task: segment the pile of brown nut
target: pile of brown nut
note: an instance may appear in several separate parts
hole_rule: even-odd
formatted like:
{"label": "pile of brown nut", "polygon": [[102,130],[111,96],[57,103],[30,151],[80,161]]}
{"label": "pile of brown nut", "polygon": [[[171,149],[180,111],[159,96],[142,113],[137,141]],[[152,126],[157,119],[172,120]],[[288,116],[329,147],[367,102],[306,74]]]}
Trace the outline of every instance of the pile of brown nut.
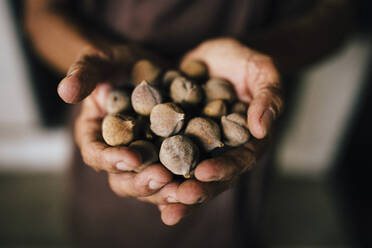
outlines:
{"label": "pile of brown nut", "polygon": [[233,86],[227,81],[221,78],[208,78],[208,70],[205,64],[199,61],[193,60],[183,64],[179,70],[169,70],[164,73],[156,66],[147,60],[141,60],[135,64],[132,73],[133,87],[119,88],[112,91],[107,98],[106,106],[108,114],[102,122],[102,132],[103,138],[108,145],[113,146],[129,145],[131,149],[138,151],[141,155],[143,164],[136,172],[143,170],[147,166],[160,160],[163,165],[174,174],[183,176],[187,178],[191,176],[196,165],[202,160],[220,153],[229,148],[239,146],[247,142],[250,136],[247,126],[247,104],[238,101]]}

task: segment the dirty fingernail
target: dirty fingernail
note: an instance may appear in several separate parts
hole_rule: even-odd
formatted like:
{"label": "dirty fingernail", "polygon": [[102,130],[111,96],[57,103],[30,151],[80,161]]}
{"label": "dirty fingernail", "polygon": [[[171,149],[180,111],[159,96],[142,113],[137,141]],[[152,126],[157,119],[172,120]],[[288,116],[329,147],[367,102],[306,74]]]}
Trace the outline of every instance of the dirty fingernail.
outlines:
{"label": "dirty fingernail", "polygon": [[161,183],[157,182],[153,180],[152,179],[149,183],[149,188],[153,190],[161,189],[160,188],[164,185]]}
{"label": "dirty fingernail", "polygon": [[118,162],[116,165],[116,167],[118,170],[125,171],[129,171],[130,169],[126,163],[122,162]]}

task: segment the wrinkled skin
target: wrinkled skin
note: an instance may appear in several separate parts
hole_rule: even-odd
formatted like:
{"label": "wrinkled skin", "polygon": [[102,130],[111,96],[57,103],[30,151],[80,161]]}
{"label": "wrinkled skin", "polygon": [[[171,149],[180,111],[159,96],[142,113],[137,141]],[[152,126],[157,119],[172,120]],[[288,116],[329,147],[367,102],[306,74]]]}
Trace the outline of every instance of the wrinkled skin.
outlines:
{"label": "wrinkled skin", "polygon": [[252,50],[233,39],[227,38],[221,38],[203,42],[184,56],[181,63],[191,59],[197,59],[206,63],[211,76],[224,78],[232,82],[241,101],[249,103],[249,107],[247,113],[249,130],[256,139],[252,139],[249,143],[234,149],[218,157],[203,161],[195,168],[195,179],[186,180],[181,183],[172,181],[172,174],[159,164],[152,164],[139,173],[130,172],[141,166],[141,158],[139,154],[126,147],[109,147],[103,141],[101,135],[101,126],[102,118],[106,115],[105,100],[111,89],[113,75],[117,76],[116,68],[130,67],[139,53],[126,46],[99,50],[90,48],[84,50],[77,60],[71,67],[67,76],[61,82],[58,89],[58,93],[65,102],[72,103],[82,102],[82,110],[75,124],[75,137],[85,163],[96,170],[104,170],[108,172],[108,178],[111,189],[118,195],[124,197],[131,196],[157,205],[161,213],[162,221],[168,225],[174,225],[202,203],[206,202],[225,190],[233,186],[241,174],[251,170],[265,147],[265,142],[273,121],[278,115],[282,108],[279,77],[276,67],[270,57]]}

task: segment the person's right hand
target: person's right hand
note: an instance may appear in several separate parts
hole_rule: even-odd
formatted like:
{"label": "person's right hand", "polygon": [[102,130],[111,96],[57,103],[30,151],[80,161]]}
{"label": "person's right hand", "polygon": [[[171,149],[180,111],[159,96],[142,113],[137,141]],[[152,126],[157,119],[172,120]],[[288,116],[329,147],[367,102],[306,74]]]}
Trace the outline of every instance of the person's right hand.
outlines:
{"label": "person's right hand", "polygon": [[[101,135],[101,123],[103,118],[106,114],[105,104],[105,100],[114,82],[118,78],[125,78],[135,62],[145,56],[139,49],[134,49],[128,46],[121,46],[119,47],[112,47],[101,50],[90,48],[84,49],[74,64],[71,66],[67,75],[60,83],[58,89],[58,93],[63,100],[68,103],[76,103],[82,101],[81,111],[75,122],[75,139],[81,151],[82,157],[85,163],[97,171],[103,170],[108,172],[108,178],[111,189],[119,196],[130,196],[159,205],[163,205],[175,202],[178,183],[172,181],[172,174],[160,164],[154,164],[149,166],[140,173],[131,172],[141,165],[141,158],[139,154],[124,146],[115,147],[111,147],[105,144]],[[167,223],[173,223],[173,215],[170,211],[169,216],[162,220]],[[180,211],[178,207],[175,211]]]}

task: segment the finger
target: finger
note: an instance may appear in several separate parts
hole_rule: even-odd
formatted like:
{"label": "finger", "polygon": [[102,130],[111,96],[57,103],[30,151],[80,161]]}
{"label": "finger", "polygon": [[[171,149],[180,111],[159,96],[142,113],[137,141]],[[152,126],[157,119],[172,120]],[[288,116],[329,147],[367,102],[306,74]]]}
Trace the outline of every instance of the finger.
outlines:
{"label": "finger", "polygon": [[106,80],[111,71],[112,67],[113,67],[107,54],[95,49],[89,48],[84,51],[70,68],[68,72],[66,77],[61,81],[58,87],[58,93],[63,100],[68,103],[76,103],[80,101],[89,95],[94,89],[99,82]]}
{"label": "finger", "polygon": [[256,162],[256,158],[255,153],[248,149],[249,144],[247,144],[229,151],[220,156],[206,160],[202,162],[196,167],[194,175],[195,175],[196,179],[202,182],[225,181],[232,180],[236,176],[252,168]]}
{"label": "finger", "polygon": [[158,205],[165,205],[169,204],[178,203],[177,198],[177,190],[180,184],[176,182],[172,182],[167,184],[157,192],[149,196],[143,197],[139,197],[138,199],[143,201],[152,203]]}
{"label": "finger", "polygon": [[[136,173],[128,172],[117,174],[109,173],[109,183],[111,188],[117,195],[122,196],[126,196],[139,197],[139,199],[144,201],[151,202],[155,204],[164,204],[169,203],[167,199],[168,198],[175,195],[176,189],[178,186],[176,183],[168,184],[172,178],[168,171],[168,174],[161,170],[159,165],[151,165],[141,172],[137,174]],[[156,187],[152,187],[152,182],[156,182]]]}
{"label": "finger", "polygon": [[282,109],[283,104],[281,95],[280,94],[278,88],[272,87],[268,87],[260,90],[255,96],[251,102],[248,109],[247,116],[248,127],[253,136],[259,139],[264,138],[268,133],[272,124],[273,120],[278,116]]}
{"label": "finger", "polygon": [[[75,138],[77,143],[80,148],[83,160],[86,164],[98,171],[103,170],[114,173],[122,171],[130,171],[138,168],[141,164],[141,159],[140,154],[124,146],[112,147],[105,144],[102,138],[101,129],[101,120],[94,118],[90,118],[89,114],[83,114],[76,120],[75,127]],[[94,110],[84,110],[87,111],[96,111]]]}
{"label": "finger", "polygon": [[252,98],[253,98],[250,102],[247,114],[248,120],[248,127],[253,136],[259,139],[264,138],[269,132],[272,122],[280,113],[282,109],[283,103],[282,101],[280,79],[279,74],[271,58],[270,57],[259,53],[256,53],[247,60],[246,67],[246,71],[244,79],[246,88],[246,92],[251,92]]}
{"label": "finger", "polygon": [[108,175],[108,179],[109,185],[112,191],[119,196],[123,197],[132,196],[136,196],[136,190],[134,185],[134,181],[135,173],[131,172],[126,172],[124,173],[117,174],[113,173],[109,173]]}
{"label": "finger", "polygon": [[165,205],[158,205],[158,209],[160,212],[164,210],[167,205],[163,204]]}
{"label": "finger", "polygon": [[171,226],[176,224],[192,210],[192,207],[190,206],[186,206],[182,204],[177,203],[175,204],[170,204],[164,207],[162,211],[161,212],[161,218],[164,224]]}
{"label": "finger", "polygon": [[202,182],[195,180],[191,179],[184,182],[178,187],[177,194],[177,200],[181,203],[187,205],[195,205],[203,203],[208,201],[212,199],[217,195],[233,186],[236,182],[236,178],[227,181],[215,182]]}
{"label": "finger", "polygon": [[177,190],[177,200],[181,203],[189,205],[202,203],[212,196],[214,190],[211,184],[203,183],[196,180],[191,179],[185,181],[181,184],[180,185]]}
{"label": "finger", "polygon": [[[93,99],[94,99],[96,106],[99,108],[100,112],[100,117],[107,115],[106,105],[106,101],[109,94],[112,90],[112,87],[110,83],[108,82],[97,83],[96,87],[91,94],[92,98]],[[94,116],[98,116],[97,114]]]}
{"label": "finger", "polygon": [[150,195],[159,190],[167,184],[172,180],[172,175],[165,167],[160,164],[155,164],[149,166],[135,176],[134,181],[134,185],[139,195],[144,196]]}

